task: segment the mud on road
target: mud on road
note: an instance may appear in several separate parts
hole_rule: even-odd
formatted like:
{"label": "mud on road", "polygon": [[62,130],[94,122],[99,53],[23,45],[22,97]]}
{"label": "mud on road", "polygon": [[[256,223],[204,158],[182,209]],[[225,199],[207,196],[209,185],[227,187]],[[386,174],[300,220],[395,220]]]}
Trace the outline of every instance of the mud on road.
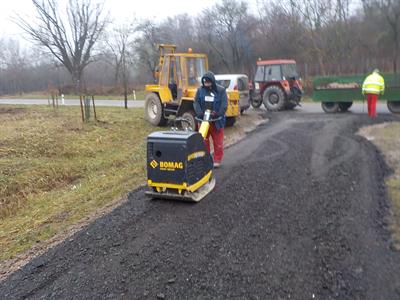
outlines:
{"label": "mud on road", "polygon": [[27,298],[51,298],[204,299],[396,299],[400,299],[400,253],[392,249],[387,223],[389,204],[383,179],[390,172],[374,145],[356,134],[361,126],[383,121],[396,120],[393,116],[380,116],[377,121],[371,121],[364,115],[342,114],[338,115],[300,114],[292,113],[272,114],[270,122],[263,125],[248,137],[227,150],[223,168],[216,171],[217,185],[213,193],[198,204],[149,200],[145,198],[143,189],[131,192],[127,202],[42,256],[35,259],[0,284],[0,294],[4,299]]}

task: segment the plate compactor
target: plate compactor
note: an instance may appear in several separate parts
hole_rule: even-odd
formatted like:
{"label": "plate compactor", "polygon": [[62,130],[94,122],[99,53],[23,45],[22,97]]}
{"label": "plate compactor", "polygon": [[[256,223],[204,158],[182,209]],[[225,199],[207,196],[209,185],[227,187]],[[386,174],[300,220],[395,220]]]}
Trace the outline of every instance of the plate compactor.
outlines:
{"label": "plate compactor", "polygon": [[194,202],[198,202],[211,192],[215,186],[215,179],[213,175],[213,160],[206,148],[204,140],[207,136],[211,122],[216,121],[211,119],[211,110],[206,110],[198,132],[188,131],[179,131],[175,130],[159,132],[154,132],[147,137],[147,167],[148,185],[150,190],[146,192],[146,195],[153,198],[172,199]]}

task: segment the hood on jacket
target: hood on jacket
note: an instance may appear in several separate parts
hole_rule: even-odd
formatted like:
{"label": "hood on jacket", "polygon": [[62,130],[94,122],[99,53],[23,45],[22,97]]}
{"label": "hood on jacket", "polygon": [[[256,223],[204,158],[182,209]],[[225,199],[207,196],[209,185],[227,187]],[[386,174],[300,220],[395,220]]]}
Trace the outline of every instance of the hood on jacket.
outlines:
{"label": "hood on jacket", "polygon": [[203,75],[201,79],[202,86],[206,86],[204,84],[205,79],[207,79],[207,80],[212,82],[212,86],[213,90],[216,90],[217,86],[215,76],[213,72],[209,71]]}

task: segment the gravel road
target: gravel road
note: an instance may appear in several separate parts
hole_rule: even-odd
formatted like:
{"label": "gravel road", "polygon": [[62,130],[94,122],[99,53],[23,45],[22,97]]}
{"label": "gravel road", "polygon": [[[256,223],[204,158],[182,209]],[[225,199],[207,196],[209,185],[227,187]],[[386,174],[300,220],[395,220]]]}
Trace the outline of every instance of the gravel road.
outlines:
{"label": "gravel road", "polygon": [[198,204],[145,199],[143,189],[132,191],[127,202],[109,214],[99,219],[68,240],[39,257],[0,283],[0,294],[2,299],[120,298],[131,299],[400,299],[400,253],[393,250],[388,229],[389,203],[384,185],[384,178],[390,172],[376,148],[370,142],[355,134],[360,126],[400,119],[391,115],[382,115],[373,122],[365,115],[348,113],[333,115],[286,112],[267,115],[272,119],[239,143],[227,149],[223,167],[216,171],[217,186],[213,192]]}

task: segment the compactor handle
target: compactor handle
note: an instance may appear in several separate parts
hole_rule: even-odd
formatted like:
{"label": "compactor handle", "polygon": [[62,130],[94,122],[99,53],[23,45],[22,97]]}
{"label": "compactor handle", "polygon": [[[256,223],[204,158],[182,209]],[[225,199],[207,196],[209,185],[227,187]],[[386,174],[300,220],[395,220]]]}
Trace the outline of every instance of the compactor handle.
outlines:
{"label": "compactor handle", "polygon": [[[208,122],[214,122],[218,121],[222,119],[221,115],[220,117],[213,119],[209,119]],[[200,122],[206,121],[208,120],[204,120],[198,117],[195,117],[196,120]]]}

